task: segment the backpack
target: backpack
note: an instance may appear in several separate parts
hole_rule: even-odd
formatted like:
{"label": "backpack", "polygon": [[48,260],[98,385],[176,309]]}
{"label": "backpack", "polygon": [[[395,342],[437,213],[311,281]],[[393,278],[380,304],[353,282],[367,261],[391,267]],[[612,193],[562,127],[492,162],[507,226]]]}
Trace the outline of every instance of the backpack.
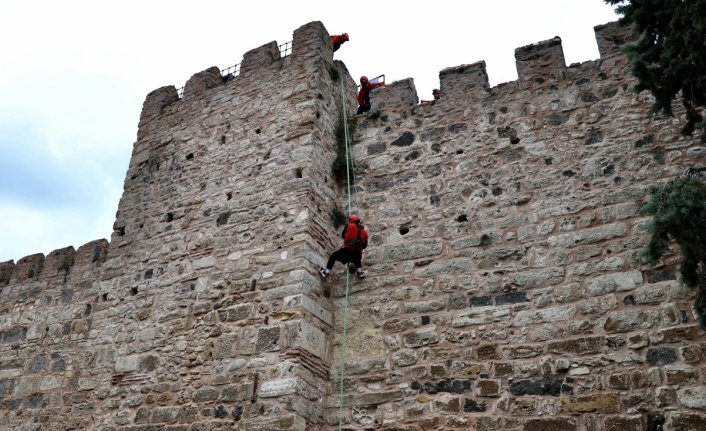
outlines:
{"label": "backpack", "polygon": [[[358,251],[362,251],[363,247],[363,242],[361,236],[363,229],[358,225],[352,223],[347,226],[346,231],[344,237],[344,247]],[[355,226],[355,230],[351,229],[351,225]]]}

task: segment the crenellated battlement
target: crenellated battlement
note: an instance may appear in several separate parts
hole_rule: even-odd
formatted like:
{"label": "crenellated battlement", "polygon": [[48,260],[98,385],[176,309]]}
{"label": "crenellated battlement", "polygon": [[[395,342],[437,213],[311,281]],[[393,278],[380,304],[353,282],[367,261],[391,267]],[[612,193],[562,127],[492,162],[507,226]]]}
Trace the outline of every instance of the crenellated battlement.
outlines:
{"label": "crenellated battlement", "polygon": [[[161,114],[164,107],[180,100],[186,101],[203,96],[205,91],[220,85],[243,85],[244,78],[256,79],[268,70],[274,64],[290,56],[293,62],[303,62],[312,57],[321,57],[332,61],[333,51],[329,36],[326,30],[320,22],[312,22],[296,30],[290,47],[290,42],[284,43],[284,52],[275,40],[245,53],[241,62],[235,66],[234,73],[224,76],[219,68],[215,66],[194,74],[187,82],[183,89],[181,98],[175,86],[162,87],[148,94],[143,105],[141,117],[146,120],[154,118],[155,114]],[[242,88],[241,92],[247,92],[249,88]]]}
{"label": "crenellated battlement", "polygon": [[[464,106],[475,103],[493,94],[507,94],[516,91],[522,91],[529,86],[541,86],[548,82],[560,81],[566,78],[577,79],[576,72],[580,73],[585,67],[599,61],[616,61],[616,57],[625,64],[627,59],[620,48],[635,41],[636,37],[630,29],[622,27],[616,22],[593,27],[600,55],[599,60],[590,60],[580,64],[566,65],[560,36],[551,39],[520,47],[515,50],[515,56],[518,79],[490,87],[485,61],[446,68],[439,72],[440,87],[442,99],[434,103],[425,105],[424,110],[446,110],[450,106]],[[388,84],[396,90],[379,89],[370,94],[376,101],[378,107],[404,105],[417,98],[416,89],[412,78],[408,78],[397,83]],[[401,96],[400,91],[405,92],[405,96]]]}
{"label": "crenellated battlement", "polygon": [[93,270],[99,268],[104,261],[109,247],[108,241],[104,239],[92,241],[83,245],[76,251],[73,246],[55,250],[51,252],[46,256],[41,253],[26,256],[20,259],[16,263],[12,260],[0,263],[0,287],[22,283],[32,280],[39,281],[52,279],[58,277],[66,277],[78,271]]}

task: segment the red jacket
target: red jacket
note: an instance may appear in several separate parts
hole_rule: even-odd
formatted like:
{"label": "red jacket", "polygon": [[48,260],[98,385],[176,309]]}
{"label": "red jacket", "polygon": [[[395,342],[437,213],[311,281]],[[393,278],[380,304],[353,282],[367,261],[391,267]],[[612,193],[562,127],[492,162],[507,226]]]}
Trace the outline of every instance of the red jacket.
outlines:
{"label": "red jacket", "polygon": [[345,41],[341,35],[334,35],[330,37],[333,44],[333,51],[336,52]]}
{"label": "red jacket", "polygon": [[384,86],[384,82],[372,83],[368,82],[367,87],[361,84],[361,88],[359,91],[357,100],[359,105],[362,105],[368,101],[368,95],[370,91],[380,86]]}
{"label": "red jacket", "polygon": [[368,233],[363,226],[355,223],[348,223],[342,233],[342,238],[344,239],[344,243],[343,247],[350,250],[362,252],[367,246]]}

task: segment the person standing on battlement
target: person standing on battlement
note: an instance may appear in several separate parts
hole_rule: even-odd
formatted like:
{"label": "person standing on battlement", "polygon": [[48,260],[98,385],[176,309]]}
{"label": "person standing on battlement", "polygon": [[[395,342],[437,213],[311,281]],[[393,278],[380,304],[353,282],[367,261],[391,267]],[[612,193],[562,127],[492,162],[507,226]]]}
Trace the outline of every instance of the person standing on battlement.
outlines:
{"label": "person standing on battlement", "polygon": [[351,263],[355,265],[357,277],[361,279],[365,277],[365,273],[362,268],[362,252],[367,246],[368,233],[365,229],[359,216],[355,214],[349,215],[348,223],[342,232],[341,236],[344,240],[343,247],[331,254],[328,260],[326,267],[319,270],[320,274],[325,280],[331,272],[335,262],[338,261],[344,264]]}
{"label": "person standing on battlement", "polygon": [[340,35],[333,35],[332,34],[331,39],[333,46],[333,50],[334,52],[338,50],[341,46],[345,42],[349,41],[349,37],[348,33],[344,33]]}
{"label": "person standing on battlement", "polygon": [[438,89],[433,89],[432,93],[433,97],[433,100],[431,101],[425,100],[421,100],[420,103],[423,104],[428,104],[440,99],[440,90]]}
{"label": "person standing on battlement", "polygon": [[384,82],[377,82],[371,83],[366,76],[361,76],[360,81],[361,87],[359,91],[357,100],[359,106],[357,111],[357,115],[367,112],[371,109],[370,97],[369,96],[370,91],[380,86],[384,86]]}

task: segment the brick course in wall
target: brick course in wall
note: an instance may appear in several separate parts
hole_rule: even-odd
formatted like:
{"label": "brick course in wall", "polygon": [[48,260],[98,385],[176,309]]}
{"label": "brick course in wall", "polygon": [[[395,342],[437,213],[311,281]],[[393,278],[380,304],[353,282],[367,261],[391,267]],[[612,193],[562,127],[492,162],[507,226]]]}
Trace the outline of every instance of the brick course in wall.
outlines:
{"label": "brick course in wall", "polygon": [[[697,139],[679,136],[680,119],[650,115],[651,96],[630,90],[635,83],[619,48],[631,40],[630,33],[612,24],[595,27],[601,59],[566,67],[559,37],[515,50],[519,80],[490,88],[483,61],[440,71],[441,100],[419,105],[412,79],[391,83],[370,93],[375,115],[353,116],[354,203],[371,235],[363,260],[369,276],[350,283],[343,399],[344,430],[440,430],[457,429],[535,431],[706,430],[706,339],[693,314],[691,292],[676,279],[676,254],[655,269],[642,265],[637,256],[646,240],[646,218],[639,213],[650,185],[673,178],[690,165],[703,165],[706,151]],[[331,172],[342,91],[352,113],[356,88],[343,63],[334,61],[328,32],[316,21],[294,31],[292,55],[281,57],[275,41],[245,53],[239,74],[224,80],[216,67],[194,74],[180,95],[172,85],[147,95],[110,243],[105,239],[0,264],[0,430],[311,430],[338,429],[341,341],[345,284],[342,266],[323,286],[317,271],[340,241],[328,214],[346,198]]]}

